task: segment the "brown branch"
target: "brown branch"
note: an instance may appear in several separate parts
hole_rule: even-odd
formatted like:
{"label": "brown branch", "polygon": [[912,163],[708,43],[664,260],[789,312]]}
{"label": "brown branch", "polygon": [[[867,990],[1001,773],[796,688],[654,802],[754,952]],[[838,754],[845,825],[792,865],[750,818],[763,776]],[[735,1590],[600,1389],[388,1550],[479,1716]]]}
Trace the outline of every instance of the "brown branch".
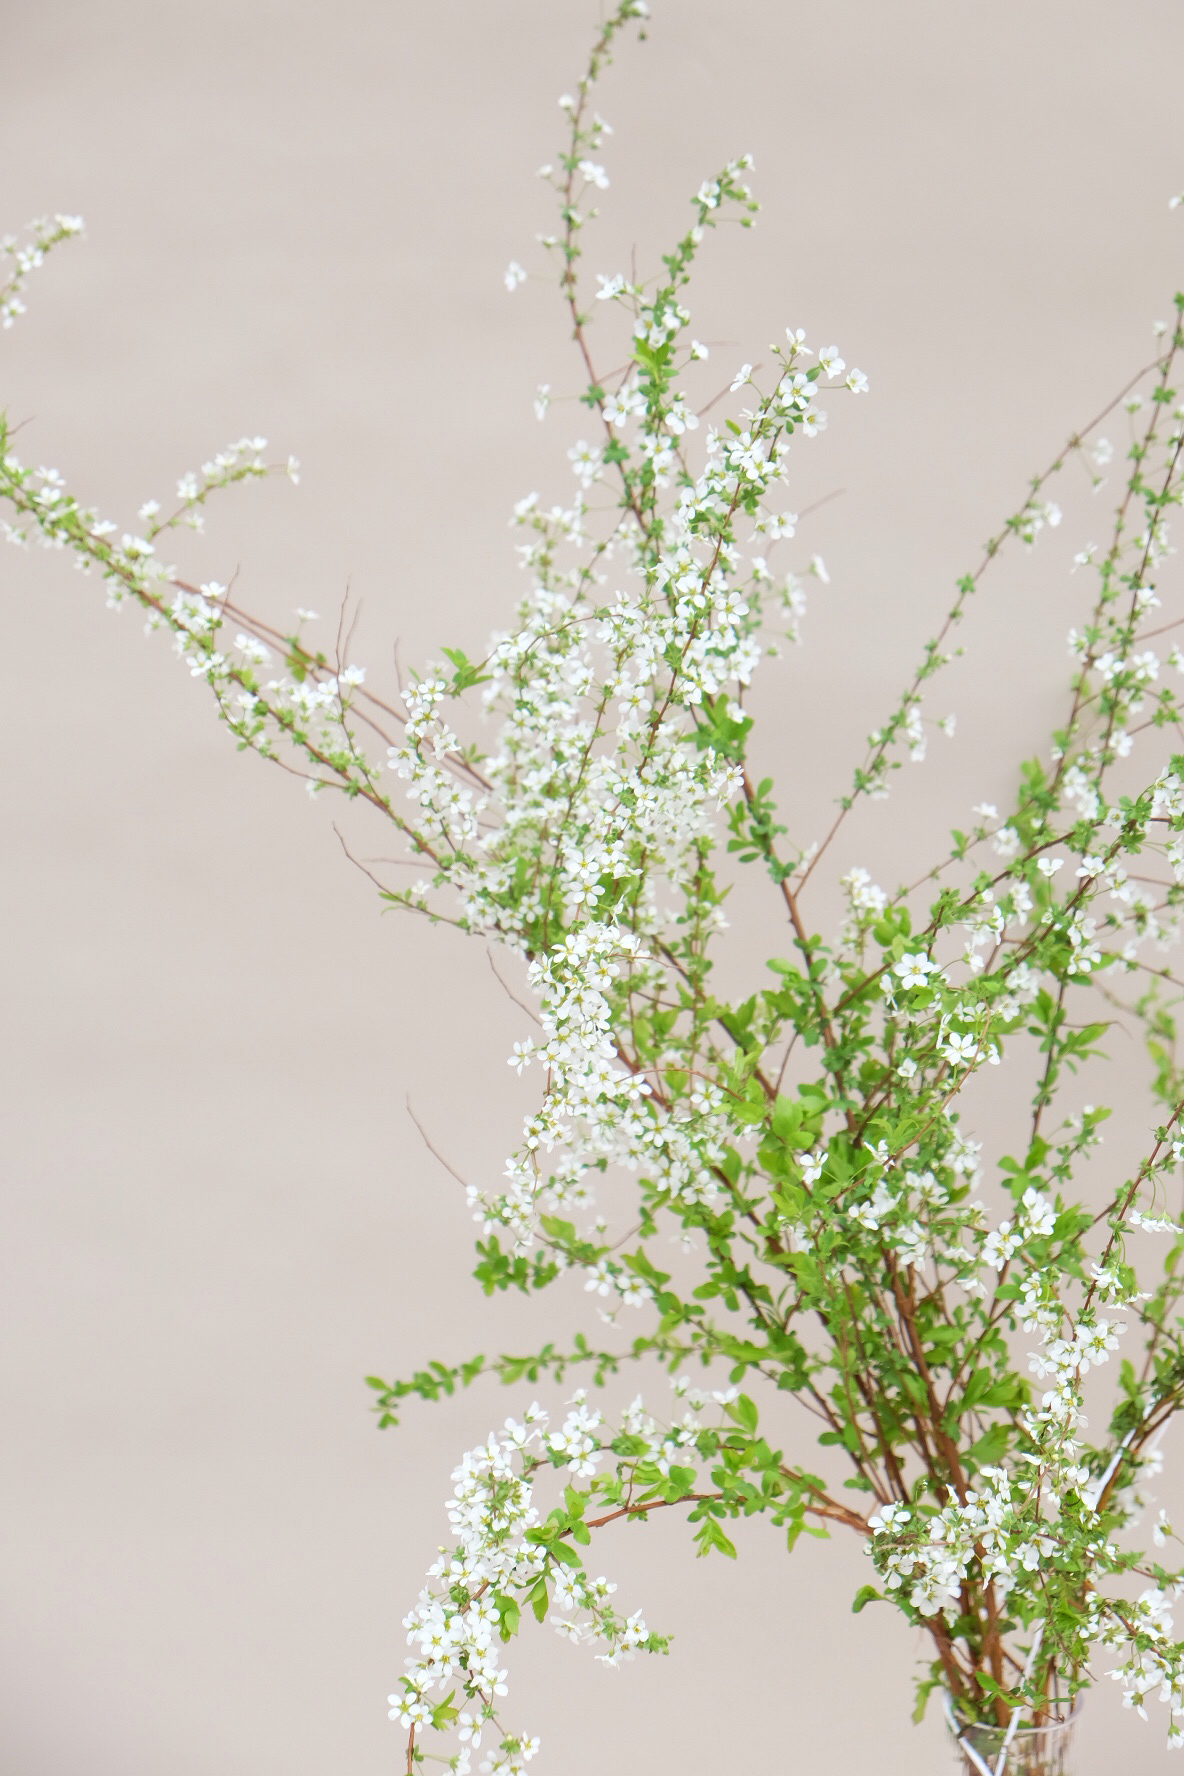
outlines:
{"label": "brown branch", "polygon": [[468,1189],[467,1181],[462,1177],[434,1145],[412,1108],[409,1095],[406,1100],[406,1106],[408,1114],[415,1125],[429,1151],[457,1182]]}

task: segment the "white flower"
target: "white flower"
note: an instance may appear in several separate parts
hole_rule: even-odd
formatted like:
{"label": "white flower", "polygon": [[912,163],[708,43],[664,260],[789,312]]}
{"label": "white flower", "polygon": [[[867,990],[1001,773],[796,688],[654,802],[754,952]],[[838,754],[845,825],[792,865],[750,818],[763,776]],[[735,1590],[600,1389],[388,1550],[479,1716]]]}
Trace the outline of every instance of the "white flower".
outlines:
{"label": "white flower", "polygon": [[907,1523],[911,1520],[911,1512],[903,1503],[891,1502],[881,1507],[879,1511],[868,1520],[867,1528],[875,1535],[881,1534]]}
{"label": "white flower", "polygon": [[828,346],[820,349],[818,356],[819,365],[831,379],[838,375],[846,368],[845,362],[839,355],[836,346]]}
{"label": "white flower", "polygon": [[1056,1218],[1055,1209],[1047,1197],[1033,1187],[1029,1187],[1024,1192],[1018,1213],[1028,1233],[1037,1237],[1044,1237],[1053,1234]]}
{"label": "white flower", "polygon": [[592,1270],[585,1284],[585,1292],[595,1292],[604,1298],[613,1292],[614,1282],[614,1275],[612,1269],[604,1260],[600,1260]]}
{"label": "white flower", "polygon": [[598,272],[597,279],[600,287],[596,292],[596,300],[605,301],[613,300],[625,290],[626,282],[622,274],[616,274],[610,278]]}
{"label": "white flower", "polygon": [[271,658],[269,649],[256,638],[240,633],[235,637],[235,645],[247,660],[255,664],[266,664]]}
{"label": "white flower", "polygon": [[511,261],[504,274],[504,282],[506,290],[512,292],[526,280],[527,274],[524,268],[517,261]]}
{"label": "white flower", "polygon": [[924,987],[928,985],[929,976],[934,973],[940,974],[936,964],[925,953],[906,953],[893,964],[893,971],[899,976],[901,985],[906,989]]}
{"label": "white flower", "polygon": [[753,366],[749,363],[745,363],[736,375],[730,386],[730,392],[734,392],[746,384],[750,378]]}
{"label": "white flower", "polygon": [[1005,1220],[987,1236],[983,1246],[983,1260],[997,1271],[1001,1270],[1019,1248],[1022,1239],[1018,1231],[1014,1229],[1010,1221]]}
{"label": "white flower", "polygon": [[1149,1232],[1165,1232],[1178,1233],[1184,1231],[1178,1223],[1170,1217],[1145,1215],[1141,1210],[1132,1209],[1128,1218],[1131,1225]]}
{"label": "white flower", "polygon": [[884,1219],[896,1205],[896,1199],[882,1178],[877,1182],[871,1197],[857,1204],[851,1211],[851,1219],[870,1232],[878,1232]]}
{"label": "white flower", "polygon": [[602,468],[602,457],[600,451],[588,443],[581,441],[573,447],[567,453],[577,477],[585,487],[590,486]]}

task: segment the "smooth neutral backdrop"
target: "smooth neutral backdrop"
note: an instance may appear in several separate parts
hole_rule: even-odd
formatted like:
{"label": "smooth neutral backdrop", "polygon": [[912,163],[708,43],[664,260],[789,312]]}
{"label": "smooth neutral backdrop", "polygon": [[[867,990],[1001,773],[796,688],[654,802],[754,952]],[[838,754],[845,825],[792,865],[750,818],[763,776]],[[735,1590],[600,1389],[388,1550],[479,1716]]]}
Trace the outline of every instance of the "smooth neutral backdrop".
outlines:
{"label": "smooth neutral backdrop", "polygon": [[[400,1768],[384,1702],[406,1654],[401,1620],[447,1527],[441,1504],[455,1457],[525,1399],[479,1391],[378,1434],[360,1378],[597,1325],[584,1294],[487,1303],[468,1279],[472,1230],[457,1185],[422,1146],[405,1103],[464,1176],[496,1179],[530,1095],[503,1059],[525,1024],[475,946],[391,917],[340,852],[325,805],[225,740],[198,684],[60,557],[0,555],[4,652],[1,900],[0,1771],[15,1776],[369,1776]],[[577,79],[596,0],[204,0],[2,0],[1,227],[52,209],[83,212],[89,230],[30,285],[30,315],[0,341],[0,389],[27,460],[51,464],[120,523],[229,439],[261,432],[304,462],[302,483],[235,491],[184,562],[277,619],[302,605],[332,617],[347,586],[363,603],[356,655],[387,683],[394,638],[410,663],[449,643],[479,650],[518,592],[507,512],[524,492],[565,498],[579,408],[532,418],[535,385],[576,389],[577,368],[534,235],[551,221],[534,169],[562,145],[556,97]],[[728,156],[751,149],[764,210],[756,233],[722,235],[707,251],[695,322],[723,382],[791,322],[869,373],[868,399],[833,402],[830,433],[801,457],[798,505],[838,491],[802,535],[827,561],[800,655],[768,669],[758,694],[767,759],[780,764],[796,833],[808,841],[961,574],[1038,469],[1147,357],[1181,275],[1179,88],[1184,22],[1177,0],[997,0],[988,8],[930,0],[656,0],[650,42],[624,48],[598,103],[614,125],[602,233],[588,238],[588,270],[645,266],[687,221],[686,197]],[[512,1648],[511,1718],[541,1732],[551,1773],[944,1769],[939,1723],[908,1726],[914,1639],[885,1612],[848,1613],[866,1566],[856,1545],[806,1543],[788,1560],[761,1525],[742,1527],[740,1562],[693,1562],[680,1525],[656,1523],[603,1546],[620,1598],[676,1637],[671,1657],[610,1672],[542,1630]],[[1056,717],[1076,592],[1070,558],[1102,520],[1072,497],[1062,530],[991,571],[934,714],[958,710],[959,734],[853,833],[835,868],[864,862],[891,883],[982,798],[1000,799]],[[1141,1728],[1106,1684],[1090,1699],[1082,1773],[1161,1767],[1161,1722]],[[734,978],[769,952],[746,888],[738,899]],[[511,257],[539,275],[510,298],[500,279]],[[1125,1131],[1137,1138],[1147,1115],[1132,1096]]]}

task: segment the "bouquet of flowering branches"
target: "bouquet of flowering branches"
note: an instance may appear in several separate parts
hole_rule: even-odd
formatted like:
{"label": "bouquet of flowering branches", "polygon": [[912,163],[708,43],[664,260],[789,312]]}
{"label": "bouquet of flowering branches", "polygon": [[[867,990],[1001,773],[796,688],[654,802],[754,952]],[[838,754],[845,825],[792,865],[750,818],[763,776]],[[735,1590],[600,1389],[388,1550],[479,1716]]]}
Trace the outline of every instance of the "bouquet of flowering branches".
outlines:
{"label": "bouquet of flowering branches", "polygon": [[[1184,1737],[1184,1652],[1169,1611],[1184,1570],[1161,1551],[1176,1538],[1162,1511],[1146,1553],[1132,1532],[1163,1429],[1184,1398],[1184,1230],[1168,1200],[1184,1154],[1184,1074],[1174,1060],[1167,947],[1184,897],[1184,759],[1169,750],[1182,716],[1160,649],[1168,508],[1181,502],[1184,408],[1176,392],[1184,296],[1151,364],[1051,462],[987,546],[843,792],[829,833],[802,849],[780,823],[774,783],[749,771],[747,687],[778,633],[795,640],[810,572],[772,564],[799,522],[782,504],[796,445],[824,429],[823,392],[866,393],[866,376],[790,328],[765,375],[741,365],[717,411],[684,295],[707,230],[756,211],[742,158],[705,181],[692,200],[694,221],[650,275],[581,277],[582,240],[606,176],[593,90],[620,32],[647,8],[622,0],[599,31],[553,167],[559,226],[545,241],[583,367],[587,438],[569,451],[577,492],[567,505],[524,498],[514,512],[528,588],[512,622],[478,661],[455,649],[383,700],[339,639],[327,652],[250,614],[220,582],[190,582],[164,556],[218,488],[269,473],[265,441],[247,438],[181,480],[171,510],[149,501],[133,535],[78,502],[54,471],[22,466],[0,421],[0,481],[9,540],[65,549],[172,641],[239,745],[391,822],[422,869],[412,888],[378,884],[384,900],[506,948],[526,970],[534,1030],[510,1060],[540,1078],[540,1100],[499,1185],[469,1187],[483,1289],[538,1292],[575,1270],[612,1324],[639,1310],[635,1336],[606,1350],[580,1334],[523,1356],[433,1364],[402,1381],[371,1378],[383,1426],[410,1394],[432,1400],[491,1371],[510,1384],[606,1379],[628,1363],[670,1371],[679,1408],[663,1417],[642,1394],[610,1425],[581,1388],[558,1421],[533,1402],[461,1460],[449,1509],[455,1536],[406,1622],[414,1652],[391,1700],[411,1772],[431,1757],[456,1770],[521,1771],[538,1742],[502,1720],[502,1647],[531,1613],[613,1662],[667,1645],[586,1563],[597,1529],[667,1509],[685,1517],[698,1553],[734,1554],[728,1523],[761,1514],[777,1536],[857,1534],[870,1562],[853,1607],[888,1601],[931,1640],[917,1707],[938,1687],[974,1769],[1052,1768],[1049,1733],[1100,1669],[1111,1668],[1132,1708],[1160,1694],[1174,1744]],[[1095,589],[1070,639],[1074,663],[1066,708],[1045,756],[1024,764],[1010,809],[981,805],[941,859],[919,861],[913,886],[890,891],[858,867],[843,878],[847,915],[829,938],[813,929],[810,892],[841,825],[927,745],[924,697],[983,573],[1000,549],[1060,521],[1045,484],[1076,454],[1095,471],[1112,453],[1096,427],[1119,405],[1132,415],[1128,465],[1107,543],[1082,552]],[[1148,1144],[1082,1203],[1079,1176],[1108,1110],[1062,1108],[1066,1079],[1093,1055],[1115,1014],[1142,1024],[1151,1061]],[[712,988],[730,868],[762,877],[774,956],[741,1000]],[[1028,1143],[1017,1155],[988,1153],[959,1117],[961,1095],[984,1067],[1033,1063]],[[81,224],[60,216],[13,243],[0,316],[10,326],[29,270]],[[1086,1437],[1085,1376],[1108,1363],[1115,1380],[1105,1434]],[[598,1211],[594,1187],[603,1173],[629,1175],[627,1210],[616,1220]],[[686,1249],[666,1270],[658,1259],[671,1232]],[[617,369],[594,354],[594,316]]]}

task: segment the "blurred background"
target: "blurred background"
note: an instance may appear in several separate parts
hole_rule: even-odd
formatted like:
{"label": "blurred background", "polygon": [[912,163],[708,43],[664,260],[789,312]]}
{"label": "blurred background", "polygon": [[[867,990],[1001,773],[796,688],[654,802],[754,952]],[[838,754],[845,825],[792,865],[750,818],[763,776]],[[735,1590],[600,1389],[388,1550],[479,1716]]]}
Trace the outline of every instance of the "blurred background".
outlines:
{"label": "blurred background", "polygon": [[[417,1135],[406,1102],[461,1174],[495,1180],[532,1095],[504,1064],[525,1023],[475,946],[381,910],[333,836],[330,805],[228,743],[199,684],[61,557],[0,553],[6,657],[0,1020],[3,1282],[0,1311],[0,1771],[25,1776],[370,1776],[401,1768],[384,1701],[406,1655],[401,1620],[447,1527],[442,1505],[455,1459],[528,1396],[479,1389],[379,1435],[361,1378],[600,1327],[579,1285],[531,1303],[479,1295],[462,1192]],[[118,523],[243,432],[301,457],[302,482],[233,490],[176,558],[196,578],[237,579],[241,602],[278,621],[311,606],[328,643],[347,587],[363,609],[354,652],[377,688],[445,643],[479,653],[520,590],[507,514],[525,492],[566,500],[584,410],[558,400],[541,426],[531,412],[536,385],[576,392],[579,371],[535,235],[552,221],[535,169],[563,144],[557,96],[578,80],[597,1],[219,0],[10,0],[2,7],[1,228],[54,209],[83,213],[89,231],[30,282],[28,316],[0,342],[0,388],[24,461],[49,464]],[[603,222],[586,239],[588,273],[649,266],[688,221],[687,197],[729,156],[751,150],[763,212],[756,232],[712,237],[692,304],[711,394],[791,323],[867,371],[867,400],[831,399],[828,435],[799,453],[794,505],[836,494],[801,530],[802,558],[825,556],[800,653],[767,667],[757,692],[763,762],[778,769],[795,836],[809,842],[983,541],[1022,501],[1028,478],[1147,361],[1181,275],[1179,88],[1184,18],[1175,0],[998,0],[988,9],[943,1],[656,0],[649,42],[624,46],[597,102],[612,124]],[[511,1650],[510,1720],[542,1734],[547,1771],[939,1770],[947,1763],[938,1719],[909,1726],[915,1641],[888,1612],[849,1613],[866,1565],[855,1545],[806,1541],[787,1559],[773,1530],[741,1525],[739,1562],[695,1562],[680,1524],[654,1521],[599,1552],[622,1602],[676,1637],[672,1656],[612,1672],[533,1627]],[[1068,677],[1064,635],[1086,587],[1068,568],[1106,519],[1074,464],[1055,489],[1066,524],[991,568],[931,713],[958,712],[958,733],[850,829],[832,874],[860,862],[891,886],[979,801],[1009,796],[1018,759],[1044,745]],[[1091,1695],[1081,1773],[1166,1766],[1161,1727],[1122,1719],[1114,1685]],[[739,982],[781,945],[748,884],[738,896],[729,966]],[[1102,1166],[1108,1178],[1148,1123],[1132,1060]],[[983,1104],[980,1135],[1003,1149],[1024,1105],[1022,1077]],[[501,282],[511,257],[533,275],[512,297]]]}

